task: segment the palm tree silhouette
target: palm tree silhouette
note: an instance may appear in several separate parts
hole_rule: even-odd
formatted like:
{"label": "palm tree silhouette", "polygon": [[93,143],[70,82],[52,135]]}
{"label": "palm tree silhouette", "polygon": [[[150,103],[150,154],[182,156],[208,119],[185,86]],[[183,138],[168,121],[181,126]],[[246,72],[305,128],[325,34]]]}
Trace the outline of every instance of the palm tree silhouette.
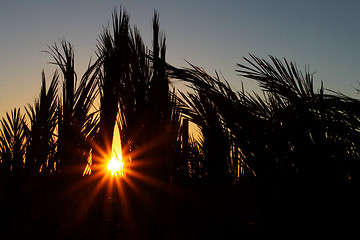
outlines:
{"label": "palm tree silhouette", "polygon": [[351,176],[350,172],[357,171],[355,167],[349,168],[349,162],[353,162],[358,155],[358,148],[353,145],[357,142],[359,123],[356,119],[358,114],[356,108],[359,101],[331,91],[326,94],[323,86],[316,92],[313,85],[313,76],[307,70],[304,76],[293,63],[283,62],[271,56],[272,65],[264,60],[251,55],[253,62],[246,59],[254,68],[238,65],[243,69],[238,71],[245,77],[257,80],[267,94],[266,96],[271,114],[272,127],[277,135],[272,137],[273,149],[278,155],[281,149],[287,153],[281,157],[281,164],[288,169],[294,166],[299,175],[307,176],[313,181],[325,181],[346,182]]}
{"label": "palm tree silhouette", "polygon": [[[250,230],[250,222],[257,227],[300,224],[312,214],[318,214],[318,219],[330,222],[328,210],[330,206],[337,213],[353,211],[356,204],[355,191],[359,185],[360,167],[360,107],[360,100],[323,88],[323,82],[317,90],[312,75],[307,67],[302,73],[295,63],[269,56],[270,61],[250,55],[237,71],[241,76],[257,82],[263,92],[236,91],[220,75],[211,76],[201,68],[191,64],[189,68],[178,68],[166,63],[166,39],[159,29],[159,16],[155,11],[153,19],[153,45],[147,49],[137,28],[131,28],[128,12],[121,9],[113,12],[111,28],[105,28],[98,40],[96,61],[91,63],[79,82],[75,71],[73,46],[64,39],[47,50],[60,70],[63,80],[58,93],[59,75],[56,71],[47,89],[44,71],[39,98],[25,108],[27,115],[22,115],[19,109],[14,109],[0,120],[0,172],[1,176],[0,193],[9,191],[5,197],[0,195],[0,211],[10,202],[13,210],[23,198],[29,202],[21,206],[15,216],[31,214],[29,209],[36,206],[35,199],[41,199],[40,216],[52,222],[46,226],[66,237],[79,233],[92,237],[125,235],[136,238],[153,238],[164,235],[170,238],[211,237],[237,230],[237,226]],[[107,199],[107,185],[100,185],[98,174],[82,177],[86,164],[95,173],[101,173],[97,167],[110,157],[115,124],[118,126],[124,160],[129,168],[127,178],[118,181],[124,194]],[[181,79],[191,88],[186,92],[176,92],[171,85],[171,79]],[[191,124],[200,130],[200,137],[194,137],[189,130]],[[183,224],[187,227],[186,231],[177,229]],[[110,212],[103,214],[105,206],[110,208]],[[100,104],[98,109],[93,105],[98,99]],[[350,196],[344,201],[342,196]]]}
{"label": "palm tree silhouette", "polygon": [[58,108],[58,156],[60,160],[60,171],[69,178],[73,176],[81,177],[85,167],[89,156],[92,145],[92,141],[95,137],[98,125],[98,119],[95,112],[90,112],[98,92],[96,86],[96,80],[97,74],[96,69],[97,63],[90,65],[77,86],[77,79],[74,67],[74,54],[72,45],[62,39],[61,44],[63,54],[55,43],[47,52],[54,58],[56,64],[61,70],[64,80],[63,84],[62,101]]}

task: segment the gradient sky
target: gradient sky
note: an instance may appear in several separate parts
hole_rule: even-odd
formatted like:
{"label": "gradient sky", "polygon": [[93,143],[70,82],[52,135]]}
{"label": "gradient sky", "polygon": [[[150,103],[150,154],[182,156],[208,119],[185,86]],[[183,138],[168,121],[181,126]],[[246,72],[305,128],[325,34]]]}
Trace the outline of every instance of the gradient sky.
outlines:
{"label": "gradient sky", "polygon": [[309,66],[314,75],[316,86],[323,80],[325,87],[342,92],[351,96],[359,97],[353,87],[358,87],[360,63],[360,1],[305,0],[281,1],[260,0],[208,1],[204,0],[162,1],[139,1],[83,0],[71,1],[65,0],[57,1],[47,0],[19,1],[15,0],[9,1],[3,0],[0,7],[0,116],[15,107],[21,107],[24,114],[24,106],[33,102],[40,92],[41,78],[41,70],[44,69],[49,82],[55,67],[46,63],[52,60],[50,56],[42,51],[63,37],[74,45],[75,55],[75,67],[80,78],[91,56],[94,58],[98,35],[111,19],[113,9],[122,5],[130,13],[131,23],[139,28],[146,43],[151,46],[151,21],[154,9],[160,13],[160,28],[167,36],[167,58],[170,63],[178,67],[187,66],[185,59],[213,74],[215,70],[219,70],[235,89],[239,89],[243,80],[248,91],[256,88],[257,84],[236,75],[236,63],[244,63],[242,58],[250,53],[266,59],[268,54],[296,62],[299,69]]}

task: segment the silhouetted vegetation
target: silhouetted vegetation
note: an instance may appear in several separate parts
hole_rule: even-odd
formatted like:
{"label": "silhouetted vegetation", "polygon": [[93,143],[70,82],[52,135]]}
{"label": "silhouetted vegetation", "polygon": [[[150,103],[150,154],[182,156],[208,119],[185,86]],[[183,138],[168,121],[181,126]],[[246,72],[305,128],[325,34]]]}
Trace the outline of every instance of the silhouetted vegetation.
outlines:
{"label": "silhouetted vegetation", "polygon": [[[159,15],[154,12],[152,48],[146,48],[138,30],[130,25],[129,16],[124,10],[113,12],[111,28],[105,28],[99,37],[96,54],[97,58],[78,81],[74,63],[75,56],[73,46],[64,40],[46,50],[60,70],[61,76],[56,70],[48,88],[44,71],[39,98],[25,108],[26,115],[16,108],[1,119],[0,136],[0,230],[12,237],[27,237],[69,239],[183,239],[224,238],[256,230],[292,228],[309,229],[317,224],[333,224],[338,227],[351,227],[351,220],[359,213],[357,192],[360,173],[360,101],[323,87],[323,82],[317,90],[308,68],[302,73],[294,63],[269,56],[269,61],[251,55],[238,65],[237,74],[259,83],[262,92],[236,91],[217,74],[211,76],[201,68],[191,64],[188,68],[177,68],[166,62],[166,38],[159,32]],[[112,143],[116,124],[119,130],[126,176],[122,178],[105,173],[106,164],[112,155]],[[187,92],[176,91],[172,84],[172,80],[181,80],[189,87]],[[189,125],[197,126],[199,135],[192,134]]]}

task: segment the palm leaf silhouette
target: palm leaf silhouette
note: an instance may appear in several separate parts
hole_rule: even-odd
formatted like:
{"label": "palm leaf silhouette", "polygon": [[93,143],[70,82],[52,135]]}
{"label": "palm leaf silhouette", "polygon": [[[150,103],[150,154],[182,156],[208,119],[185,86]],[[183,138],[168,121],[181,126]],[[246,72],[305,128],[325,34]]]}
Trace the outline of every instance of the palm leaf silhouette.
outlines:
{"label": "palm leaf silhouette", "polygon": [[26,168],[30,170],[33,173],[38,173],[41,169],[45,172],[49,172],[54,170],[55,156],[54,157],[55,149],[55,143],[54,132],[57,125],[57,98],[58,76],[57,72],[54,73],[53,77],[48,90],[46,90],[45,72],[42,72],[42,84],[39,98],[35,100],[34,105],[29,104],[26,110],[30,123],[28,128],[27,126],[27,139],[26,162]]}
{"label": "palm leaf silhouette", "polygon": [[111,154],[111,147],[114,127],[116,122],[116,117],[118,113],[118,103],[121,89],[125,77],[129,70],[129,62],[128,58],[129,52],[129,17],[125,11],[120,10],[119,16],[115,10],[112,16],[112,34],[109,29],[105,29],[101,35],[98,44],[98,53],[99,61],[97,67],[99,82],[98,80],[98,85],[100,93],[100,118],[98,143],[100,147],[101,151],[94,154],[94,162],[102,160],[96,158],[105,158],[109,159]]}
{"label": "palm leaf silhouette", "polygon": [[24,124],[25,124],[25,116],[20,113],[20,109],[13,109],[10,114],[6,112],[6,118],[3,117],[1,120],[0,141],[0,157],[3,169],[7,172],[12,172],[15,174],[21,174],[24,166],[25,160],[25,146],[26,136]]}

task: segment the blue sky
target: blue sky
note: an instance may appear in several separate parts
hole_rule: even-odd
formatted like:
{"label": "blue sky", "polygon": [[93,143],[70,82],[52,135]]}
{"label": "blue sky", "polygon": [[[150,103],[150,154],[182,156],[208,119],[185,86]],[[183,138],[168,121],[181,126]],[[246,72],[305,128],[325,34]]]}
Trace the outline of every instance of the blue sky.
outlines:
{"label": "blue sky", "polygon": [[193,0],[173,1],[116,1],[104,0],[70,1],[66,0],[58,1],[47,0],[21,1],[2,1],[0,11],[0,116],[15,107],[22,107],[34,101],[40,91],[41,77],[41,70],[45,69],[46,76],[50,79],[55,67],[46,63],[52,60],[48,54],[41,52],[60,38],[64,38],[74,44],[77,72],[80,77],[92,55],[94,59],[98,35],[111,19],[111,13],[115,7],[124,6],[130,14],[131,23],[139,28],[146,43],[151,45],[151,21],[154,9],[160,13],[160,28],[167,36],[167,58],[170,63],[178,67],[187,66],[185,60],[202,67],[210,73],[219,70],[235,89],[239,89],[243,80],[248,91],[256,89],[257,84],[236,75],[236,63],[244,63],[242,58],[250,53],[266,59],[268,54],[296,62],[299,68],[303,69],[308,65],[311,71],[316,72],[314,76],[317,87],[322,79],[326,87],[358,98],[354,87],[358,87],[360,63],[359,59],[360,53],[360,1],[303,0],[285,1],[256,0],[218,1]]}

